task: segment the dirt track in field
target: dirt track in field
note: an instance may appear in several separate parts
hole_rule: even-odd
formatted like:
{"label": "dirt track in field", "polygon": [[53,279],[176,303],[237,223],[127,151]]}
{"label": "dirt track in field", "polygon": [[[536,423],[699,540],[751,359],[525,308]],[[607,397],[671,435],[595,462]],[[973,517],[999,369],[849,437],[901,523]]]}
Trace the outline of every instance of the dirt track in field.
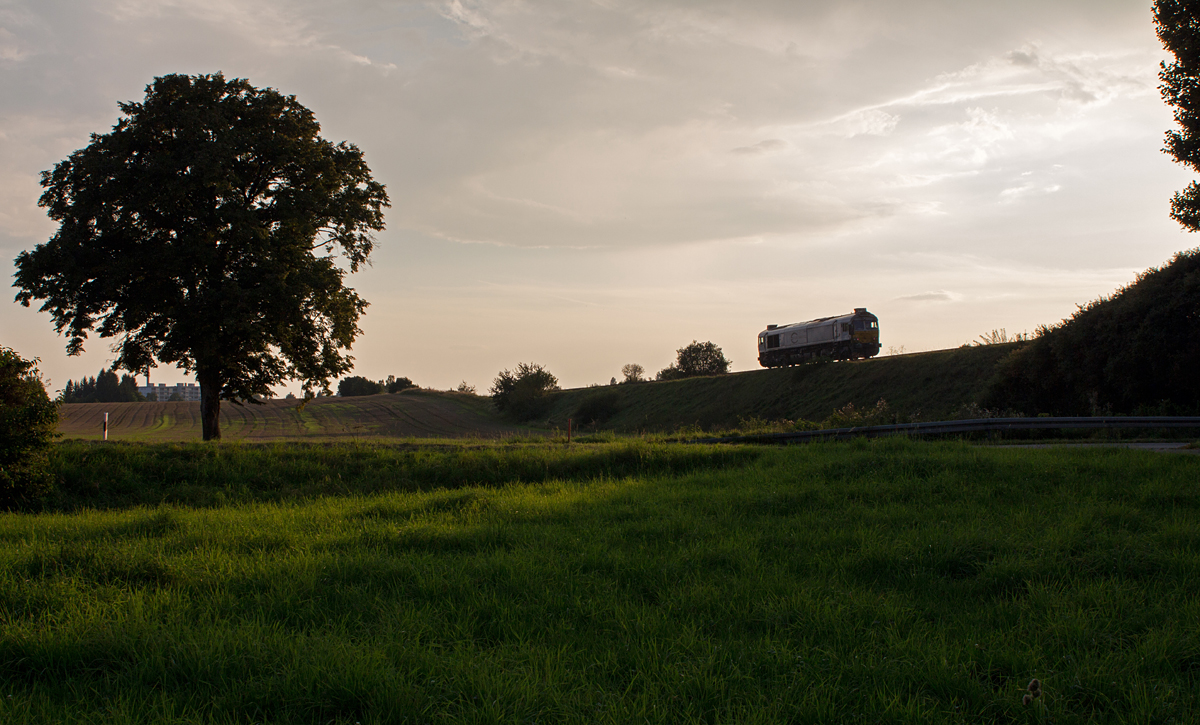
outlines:
{"label": "dirt track in field", "polygon": [[[494,438],[525,434],[529,431],[506,423],[495,416],[487,399],[463,394],[426,391],[408,391],[398,394],[343,398],[337,397],[317,398],[300,409],[296,400],[272,400],[263,405],[236,405],[223,400],[221,407],[221,432],[223,440],[262,441],[284,439],[379,438],[450,438],[473,437]],[[109,413],[109,440],[188,441],[201,439],[200,404],[196,402],[144,402],[140,403],[111,403],[67,404],[60,407],[59,432],[67,438],[100,439],[102,435],[104,412]]]}

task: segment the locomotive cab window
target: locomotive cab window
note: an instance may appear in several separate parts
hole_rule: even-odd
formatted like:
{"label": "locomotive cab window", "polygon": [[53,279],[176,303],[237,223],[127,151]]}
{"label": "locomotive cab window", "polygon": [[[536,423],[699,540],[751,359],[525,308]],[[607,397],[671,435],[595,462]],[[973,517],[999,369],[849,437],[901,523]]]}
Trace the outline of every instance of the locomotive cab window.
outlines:
{"label": "locomotive cab window", "polygon": [[778,348],[780,345],[780,335],[776,334],[767,336],[767,348]]}

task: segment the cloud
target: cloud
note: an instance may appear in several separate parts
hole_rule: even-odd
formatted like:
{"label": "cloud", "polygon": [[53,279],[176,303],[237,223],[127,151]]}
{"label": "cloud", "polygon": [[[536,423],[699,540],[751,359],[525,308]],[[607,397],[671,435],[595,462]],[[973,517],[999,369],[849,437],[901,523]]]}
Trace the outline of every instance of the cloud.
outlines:
{"label": "cloud", "polygon": [[779,139],[767,139],[750,146],[739,147],[732,149],[732,153],[744,155],[756,155],[774,152],[787,148],[787,143]]}
{"label": "cloud", "polygon": [[959,296],[944,290],[939,290],[903,296],[896,298],[898,301],[915,302],[944,302],[955,301]]}

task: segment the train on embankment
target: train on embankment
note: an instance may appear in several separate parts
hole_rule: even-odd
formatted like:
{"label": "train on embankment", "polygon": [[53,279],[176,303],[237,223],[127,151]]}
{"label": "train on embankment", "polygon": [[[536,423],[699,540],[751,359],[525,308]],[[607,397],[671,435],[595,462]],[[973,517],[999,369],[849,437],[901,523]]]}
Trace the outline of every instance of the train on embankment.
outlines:
{"label": "train on embankment", "polygon": [[820,318],[806,322],[783,325],[770,325],[758,335],[759,361],[763,367],[771,368],[799,364],[818,359],[849,360],[874,357],[880,351],[878,318],[863,308],[856,308],[852,314]]}

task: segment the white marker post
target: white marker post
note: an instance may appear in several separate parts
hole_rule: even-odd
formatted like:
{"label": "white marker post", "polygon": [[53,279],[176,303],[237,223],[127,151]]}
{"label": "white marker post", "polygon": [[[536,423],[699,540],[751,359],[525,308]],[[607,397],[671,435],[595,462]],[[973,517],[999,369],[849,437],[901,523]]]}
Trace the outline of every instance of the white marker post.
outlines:
{"label": "white marker post", "polygon": [[104,441],[108,441],[108,429],[109,413],[105,412],[104,414],[103,429],[103,437]]}

